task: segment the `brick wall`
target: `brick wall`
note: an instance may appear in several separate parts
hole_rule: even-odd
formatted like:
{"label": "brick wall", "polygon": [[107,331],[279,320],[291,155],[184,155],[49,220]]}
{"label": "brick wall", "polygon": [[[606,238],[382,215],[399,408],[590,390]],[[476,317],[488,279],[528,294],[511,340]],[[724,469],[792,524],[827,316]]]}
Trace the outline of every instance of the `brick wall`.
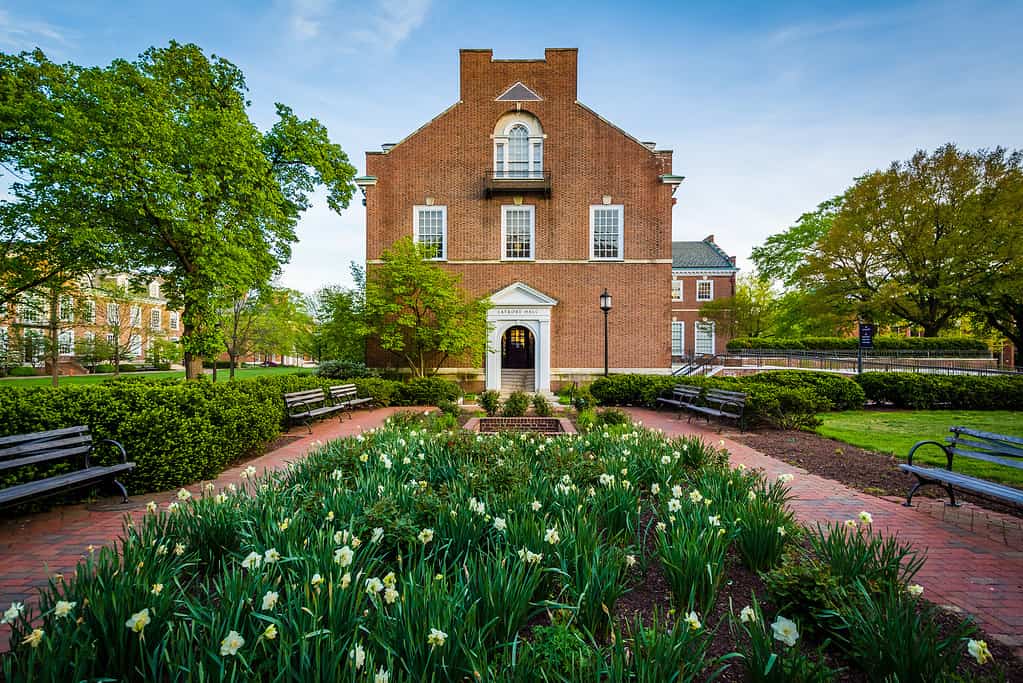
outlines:
{"label": "brick wall", "polygon": [[[670,300],[670,317],[672,321],[684,321],[684,354],[689,355],[694,354],[695,344],[695,324],[704,318],[699,314],[699,309],[705,302],[697,301],[697,280],[711,280],[713,284],[713,296],[715,300],[734,296],[735,278],[734,274],[727,275],[676,275],[672,278],[683,281],[683,300]],[[730,338],[719,324],[715,331],[714,353],[718,354],[726,352],[726,345]]]}

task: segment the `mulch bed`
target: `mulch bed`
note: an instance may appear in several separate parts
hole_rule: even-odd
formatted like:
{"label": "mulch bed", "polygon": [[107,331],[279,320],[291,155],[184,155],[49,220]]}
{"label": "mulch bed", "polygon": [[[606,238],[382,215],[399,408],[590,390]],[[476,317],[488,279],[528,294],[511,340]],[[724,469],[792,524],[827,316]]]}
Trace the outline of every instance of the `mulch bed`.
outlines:
{"label": "mulch bed", "polygon": [[[888,454],[868,450],[810,432],[765,429],[755,432],[728,435],[733,439],[769,456],[804,469],[813,474],[840,482],[871,495],[905,497],[916,479],[898,469],[900,459]],[[989,510],[1023,518],[1023,510],[983,498],[957,492],[957,497]],[[936,498],[946,498],[947,494],[940,487],[923,487],[915,495]]]}

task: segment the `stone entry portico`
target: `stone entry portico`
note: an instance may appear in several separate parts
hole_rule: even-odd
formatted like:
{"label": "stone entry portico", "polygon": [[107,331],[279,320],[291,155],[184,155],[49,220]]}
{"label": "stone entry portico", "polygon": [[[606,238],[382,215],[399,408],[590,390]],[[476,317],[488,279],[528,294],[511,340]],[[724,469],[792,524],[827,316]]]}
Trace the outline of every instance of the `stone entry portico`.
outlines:
{"label": "stone entry portico", "polygon": [[535,385],[532,391],[549,394],[551,377],[551,341],[550,337],[551,309],[558,301],[520,282],[515,282],[490,296],[492,308],[488,311],[488,342],[485,373],[486,389],[500,391],[502,374],[502,338],[510,328],[518,326],[526,328],[533,336]]}

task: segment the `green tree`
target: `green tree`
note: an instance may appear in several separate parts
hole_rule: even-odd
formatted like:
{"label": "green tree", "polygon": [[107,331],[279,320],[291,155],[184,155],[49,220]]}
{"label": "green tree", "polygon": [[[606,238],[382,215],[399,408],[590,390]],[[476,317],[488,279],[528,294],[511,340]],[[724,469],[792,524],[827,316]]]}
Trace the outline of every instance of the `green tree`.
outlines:
{"label": "green tree", "polygon": [[819,204],[815,211],[804,213],[793,226],[782,232],[768,237],[762,246],[754,247],[751,257],[760,276],[769,280],[778,280],[788,288],[799,284],[797,273],[807,265],[808,256],[813,248],[830,230],[835,215],[841,207],[842,197],[838,196]]}
{"label": "green tree", "polygon": [[297,355],[299,351],[299,340],[309,333],[314,321],[306,308],[305,297],[298,291],[285,288],[273,288],[265,291],[259,302],[258,312],[251,331],[253,351],[267,355]]}
{"label": "green tree", "polygon": [[460,287],[460,277],[425,259],[426,252],[409,238],[403,238],[382,254],[382,264],[374,266],[367,274],[366,301],[366,316],[367,328],[379,347],[393,354],[416,376],[432,375],[450,356],[481,358],[486,348],[487,312],[490,302],[485,298],[473,299]]}
{"label": "green tree", "polygon": [[774,334],[775,322],[779,309],[778,295],[769,280],[754,273],[740,275],[736,280],[734,296],[714,300],[701,306],[699,315],[715,321],[717,328],[729,337],[753,337],[770,336]]}
{"label": "green tree", "polygon": [[352,263],[351,268],[355,287],[328,286],[317,291],[307,302],[307,308],[312,315],[315,323],[301,341],[302,350],[317,360],[339,360],[364,361],[367,330],[365,322],[365,273],[358,264]]}
{"label": "green tree", "polygon": [[215,354],[221,344],[217,322],[217,293],[263,286],[289,257],[298,218],[310,205],[309,193],[324,185],[329,208],[339,212],[352,198],[354,169],[339,146],[330,142],[326,129],[314,119],[301,121],[287,106],[277,104],[277,122],[263,134],[249,120],[242,71],[223,58],[206,56],[199,47],[171,42],[166,48],[151,48],[133,62],[118,59],[106,67],[53,66],[38,52],[12,64],[34,78],[31,97],[46,104],[42,124],[52,133],[47,154],[22,155],[19,166],[28,179],[13,186],[16,212],[26,226],[32,217],[45,216],[64,226],[101,226],[118,238],[117,260],[148,276],[161,276],[170,305],[182,310],[186,378],[201,375],[201,358]]}

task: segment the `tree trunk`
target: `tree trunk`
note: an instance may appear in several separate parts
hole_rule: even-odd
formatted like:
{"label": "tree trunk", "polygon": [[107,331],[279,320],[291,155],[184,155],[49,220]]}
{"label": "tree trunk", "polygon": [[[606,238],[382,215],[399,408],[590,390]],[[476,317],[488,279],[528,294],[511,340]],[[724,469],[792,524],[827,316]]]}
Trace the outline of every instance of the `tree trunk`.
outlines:
{"label": "tree trunk", "polygon": [[235,377],[235,373],[237,365],[237,361],[238,357],[237,354],[229,354],[230,362],[229,379],[233,380]]}
{"label": "tree trunk", "polygon": [[198,379],[203,373],[203,365],[202,358],[190,352],[186,351],[184,355],[185,376],[186,380]]}
{"label": "tree trunk", "polygon": [[214,383],[218,380],[218,361],[216,356],[212,360],[212,378],[211,378]]}

